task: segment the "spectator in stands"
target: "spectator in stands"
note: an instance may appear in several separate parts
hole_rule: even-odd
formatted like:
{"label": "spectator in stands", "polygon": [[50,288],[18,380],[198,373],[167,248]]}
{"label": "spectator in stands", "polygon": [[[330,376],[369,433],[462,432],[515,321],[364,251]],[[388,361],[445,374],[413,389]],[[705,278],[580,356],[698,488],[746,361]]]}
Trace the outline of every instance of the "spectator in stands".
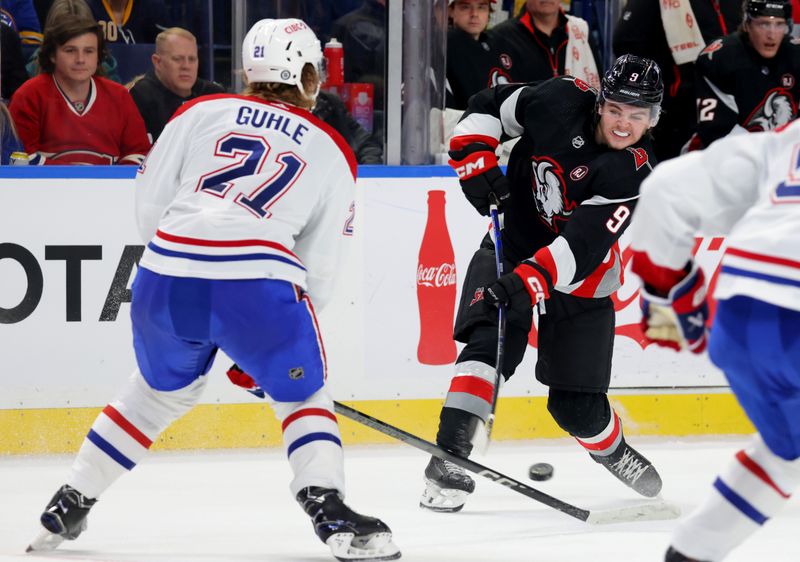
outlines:
{"label": "spectator in stands", "polygon": [[485,31],[488,24],[494,0],[448,0],[448,13],[453,25],[448,29],[447,42],[447,90],[446,107],[461,110],[466,109],[469,97],[486,88],[511,81],[508,72],[501,67],[499,53]]}
{"label": "spectator in stands", "polygon": [[343,101],[335,94],[321,90],[316,99],[316,105],[311,109],[314,115],[334,128],[347,142],[353,151],[359,164],[383,164],[383,152],[381,144],[375,140],[371,134],[356,121],[348,111]]}
{"label": "spectator in stands", "polygon": [[707,44],[736,30],[742,19],[741,0],[629,0],[614,31],[613,48],[617,54],[629,53],[655,60],[663,70],[665,85],[665,96],[663,104],[663,117],[653,131],[655,153],[660,162],[679,154],[682,147],[692,135],[696,127],[695,86],[695,60]]}
{"label": "spectator in stands", "polygon": [[96,75],[99,60],[106,49],[100,26],[92,19],[75,16],[47,25],[38,61],[43,73],[23,84],[11,102],[10,110],[26,152],[42,154],[48,164],[141,164],[150,146],[143,121],[128,91],[122,86]]}
{"label": "spectator in stands", "polygon": [[514,18],[504,21],[489,31],[489,36],[501,53],[500,58],[503,69],[509,74],[513,82],[529,82],[543,80],[566,74],[579,78],[593,87],[599,88],[599,57],[591,39],[588,23],[579,17],[568,15],[562,10],[560,0],[526,0],[524,11]]}
{"label": "spectator in stands", "polygon": [[15,91],[27,80],[28,76],[25,68],[21,45],[21,41],[19,36],[12,26],[8,24],[3,18],[0,22],[0,59],[0,81],[1,95],[4,100],[10,100]]}
{"label": "spectator in stands", "polygon": [[0,20],[9,25],[17,32],[24,44],[40,44],[42,40],[42,35],[40,22],[34,6],[32,0],[0,0]]}
{"label": "spectator in stands", "polygon": [[4,103],[0,102],[0,164],[5,165],[9,165],[12,153],[20,152],[24,152],[24,148],[18,136],[11,116],[8,109]]}
{"label": "spectator in stands", "polygon": [[734,130],[761,131],[774,129],[789,122],[797,117],[797,105],[800,100],[800,46],[790,40],[789,31],[792,20],[792,0],[744,0],[744,20],[739,30],[708,45],[696,60],[697,130],[689,144],[689,150],[701,149]]}
{"label": "spectator in stands", "polygon": [[196,37],[186,29],[175,27],[163,31],[156,36],[155,52],[151,57],[153,69],[144,75],[134,80],[130,92],[145,122],[147,131],[154,143],[157,139],[164,127],[177,109],[185,102],[203,95],[222,93],[226,90],[220,85],[198,77],[199,60]]}
{"label": "spectator in stands", "polygon": [[[84,0],[55,0],[49,7],[45,20],[45,30],[55,22],[59,22],[67,18],[77,17],[89,19],[94,19],[92,12]],[[108,79],[122,83],[117,71],[118,67],[116,59],[106,49],[106,54],[102,60],[98,74]],[[39,47],[31,55],[26,65],[26,69],[29,76],[37,76],[41,71],[39,65]]]}
{"label": "spectator in stands", "polygon": [[171,27],[165,3],[161,0],[110,0],[87,0],[96,20],[101,26],[105,39],[108,43],[123,43],[127,44],[144,43],[154,43],[158,34],[162,31]]}

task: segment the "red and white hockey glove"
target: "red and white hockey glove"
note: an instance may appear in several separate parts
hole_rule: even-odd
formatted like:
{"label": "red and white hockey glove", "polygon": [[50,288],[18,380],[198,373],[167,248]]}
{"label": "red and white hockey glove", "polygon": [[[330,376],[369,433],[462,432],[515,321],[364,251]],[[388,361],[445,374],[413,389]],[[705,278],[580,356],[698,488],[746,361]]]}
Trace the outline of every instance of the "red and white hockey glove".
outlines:
{"label": "red and white hockey glove", "polygon": [[682,272],[654,265],[644,253],[636,252],[633,258],[633,271],[643,279],[644,285],[641,291],[642,330],[647,340],[658,345],[678,350],[685,349],[697,354],[702,353],[707,346],[709,310],[706,299],[706,290],[703,272],[692,260]]}
{"label": "red and white hockey glove", "polygon": [[243,371],[235,362],[227,371],[226,373],[228,377],[233,384],[243,388],[258,398],[264,399],[266,396],[265,392],[257,385],[253,378]]}
{"label": "red and white hockey glove", "polygon": [[488,216],[491,193],[496,196],[500,206],[510,197],[509,181],[499,168],[495,154],[488,145],[473,143],[460,150],[451,150],[449,163],[457,173],[463,192],[468,200],[478,211],[481,215]]}
{"label": "red and white hockey glove", "polygon": [[504,304],[510,309],[526,313],[531,307],[548,298],[553,287],[552,278],[549,272],[543,267],[534,261],[524,260],[511,272],[502,276],[494,283],[488,286],[484,292],[484,299],[488,304],[495,305]]}

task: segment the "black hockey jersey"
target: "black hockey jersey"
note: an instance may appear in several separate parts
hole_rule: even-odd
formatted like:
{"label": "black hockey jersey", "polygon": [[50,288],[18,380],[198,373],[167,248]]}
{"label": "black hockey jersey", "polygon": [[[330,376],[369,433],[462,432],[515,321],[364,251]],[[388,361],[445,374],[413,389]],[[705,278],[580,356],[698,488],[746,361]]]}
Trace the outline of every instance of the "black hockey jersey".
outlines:
{"label": "black hockey jersey", "polygon": [[521,16],[502,22],[489,31],[489,38],[500,52],[501,62],[513,82],[530,82],[543,80],[565,74],[566,47],[568,39],[567,28],[567,18],[563,13],[559,15],[559,24],[549,37],[534,26],[530,15],[526,10]]}
{"label": "black hockey jersey", "polygon": [[[486,88],[497,85],[511,82],[508,72],[501,62],[499,52],[494,46],[493,42],[486,33],[482,33],[477,40],[461,29],[454,27],[448,31],[447,42],[447,79],[448,85],[446,106],[455,109],[466,109],[469,97]],[[507,59],[505,64],[510,64]]]}
{"label": "black hockey jersey", "polygon": [[737,125],[749,131],[771,130],[787,123],[797,117],[797,104],[800,97],[800,45],[794,44],[788,37],[784,38],[775,57],[768,59],[761,57],[751,44],[746,34],[739,31],[709,44],[696,60],[697,134],[690,147],[695,149],[707,146],[713,141],[726,135]]}
{"label": "black hockey jersey", "polygon": [[645,137],[637,144],[624,150],[614,150],[595,141],[595,106],[597,92],[581,81],[571,77],[557,77],[536,85],[517,84],[502,86],[482,92],[471,99],[468,109],[457,127],[450,147],[456,149],[482,143],[492,146],[511,137],[521,137],[511,153],[507,170],[511,192],[510,203],[505,204],[503,239],[507,258],[516,263],[535,255],[539,262],[543,248],[548,270],[556,271],[554,285],[556,290],[582,297],[606,297],[621,286],[623,268],[617,241],[628,225],[639,194],[639,187],[654,165],[649,138]]}

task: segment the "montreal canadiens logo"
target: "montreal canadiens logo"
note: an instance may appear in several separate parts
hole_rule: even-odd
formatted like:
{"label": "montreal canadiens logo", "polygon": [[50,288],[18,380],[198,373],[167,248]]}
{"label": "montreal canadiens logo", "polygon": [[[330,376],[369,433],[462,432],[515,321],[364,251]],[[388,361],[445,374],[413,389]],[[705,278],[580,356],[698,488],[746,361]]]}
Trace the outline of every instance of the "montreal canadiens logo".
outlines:
{"label": "montreal canadiens logo", "polygon": [[444,263],[438,266],[426,267],[419,263],[417,274],[417,284],[422,286],[433,287],[444,287],[456,284],[456,269],[454,263]]}
{"label": "montreal canadiens logo", "polygon": [[569,177],[574,181],[578,181],[582,179],[587,176],[588,170],[588,166],[582,165],[575,168],[570,172]]}

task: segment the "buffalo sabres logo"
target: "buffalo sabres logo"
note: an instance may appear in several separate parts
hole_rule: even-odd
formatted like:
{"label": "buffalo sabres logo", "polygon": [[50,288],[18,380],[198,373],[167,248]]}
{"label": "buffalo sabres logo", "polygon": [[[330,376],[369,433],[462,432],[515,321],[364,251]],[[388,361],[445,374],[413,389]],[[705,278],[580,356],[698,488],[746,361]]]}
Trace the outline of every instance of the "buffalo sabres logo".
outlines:
{"label": "buffalo sabres logo", "polygon": [[776,88],[769,91],[762,102],[754,110],[745,122],[745,128],[751,131],[769,131],[781,126],[791,121],[797,115],[797,106],[791,95],[787,90],[780,88]]}
{"label": "buffalo sabres logo", "polygon": [[547,158],[538,159],[532,158],[533,193],[536,207],[541,220],[554,232],[559,232],[556,220],[567,220],[574,210],[575,203],[566,201],[565,190],[565,183],[563,177],[563,171],[559,164]]}
{"label": "buffalo sabres logo", "polygon": [[509,75],[502,70],[498,68],[493,68],[490,70],[488,87],[494,87],[498,85],[507,84],[511,82]]}

